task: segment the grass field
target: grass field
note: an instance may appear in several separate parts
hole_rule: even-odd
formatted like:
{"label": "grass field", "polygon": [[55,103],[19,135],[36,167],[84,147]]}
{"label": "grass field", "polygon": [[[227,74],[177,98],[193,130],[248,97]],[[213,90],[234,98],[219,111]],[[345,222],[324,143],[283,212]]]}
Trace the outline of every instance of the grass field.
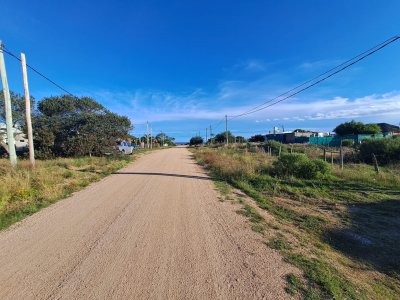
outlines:
{"label": "grass field", "polygon": [[[344,170],[334,167],[331,175],[319,179],[308,180],[291,177],[279,178],[271,176],[271,166],[276,157],[261,153],[253,153],[239,149],[221,149],[200,148],[192,150],[199,163],[209,169],[212,176],[219,180],[217,188],[223,191],[226,199],[235,199],[229,195],[229,187],[239,189],[256,201],[252,203],[242,199],[236,199],[244,206],[240,213],[248,217],[253,229],[264,236],[266,246],[279,250],[286,261],[296,266],[304,272],[302,278],[290,273],[287,277],[287,293],[300,295],[305,299],[397,299],[400,294],[400,251],[398,245],[400,241],[400,170],[398,166],[382,167],[380,173],[376,174],[373,167],[365,164],[346,164]],[[269,218],[264,218],[262,213],[268,213]]]}
{"label": "grass field", "polygon": [[3,229],[27,216],[32,214],[60,199],[64,198],[75,192],[123,167],[128,163],[133,160],[133,156],[117,156],[113,157],[94,157],[72,158],[61,158],[52,160],[36,161],[36,168],[29,168],[29,161],[24,160],[20,160],[17,168],[11,169],[8,159],[0,159],[0,229]]}

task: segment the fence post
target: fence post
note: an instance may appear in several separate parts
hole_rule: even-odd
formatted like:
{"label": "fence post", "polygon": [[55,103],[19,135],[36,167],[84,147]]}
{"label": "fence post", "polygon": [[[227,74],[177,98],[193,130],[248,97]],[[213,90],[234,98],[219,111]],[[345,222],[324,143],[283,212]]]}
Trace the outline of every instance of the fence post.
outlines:
{"label": "fence post", "polygon": [[331,151],[331,162],[332,168],[334,163],[333,156],[333,151]]}
{"label": "fence post", "polygon": [[344,147],[340,146],[340,166],[342,171],[344,166],[344,162],[343,155],[344,157],[343,152],[343,148]]}
{"label": "fence post", "polygon": [[281,154],[282,146],[279,146],[279,152],[278,156],[281,157]]}
{"label": "fence post", "polygon": [[326,148],[323,149],[324,161],[327,161]]}
{"label": "fence post", "polygon": [[375,171],[378,175],[379,173],[379,168],[377,159],[375,154],[373,152],[372,154],[373,160]]}

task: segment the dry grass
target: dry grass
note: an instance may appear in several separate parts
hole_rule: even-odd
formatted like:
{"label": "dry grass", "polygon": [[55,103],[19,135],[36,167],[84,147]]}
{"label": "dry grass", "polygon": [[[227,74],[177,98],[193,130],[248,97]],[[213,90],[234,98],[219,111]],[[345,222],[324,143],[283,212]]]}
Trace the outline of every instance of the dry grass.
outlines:
{"label": "dry grass", "polygon": [[27,161],[20,160],[17,168],[12,169],[7,159],[0,159],[0,229],[6,228],[17,221],[76,191],[126,165],[131,159],[129,156],[123,157],[105,158],[107,157],[64,158],[36,162],[36,167],[32,169]]}
{"label": "dry grass", "polygon": [[[293,178],[276,178],[269,175],[270,166],[276,158],[262,153],[249,153],[242,149],[214,149],[200,148],[193,151],[197,160],[211,171],[212,175],[240,189],[255,200],[259,209],[266,209],[275,219],[269,222],[266,244],[280,251],[285,259],[304,271],[304,280],[298,280],[292,276],[288,277],[289,293],[301,293],[305,299],[396,299],[400,292],[400,264],[398,260],[400,253],[397,246],[400,241],[399,227],[400,197],[400,172],[398,166],[381,168],[381,172],[376,174],[373,166],[362,164],[346,164],[343,171],[335,166],[332,176],[317,180],[304,180]],[[317,151],[312,150],[311,156],[319,157]]]}

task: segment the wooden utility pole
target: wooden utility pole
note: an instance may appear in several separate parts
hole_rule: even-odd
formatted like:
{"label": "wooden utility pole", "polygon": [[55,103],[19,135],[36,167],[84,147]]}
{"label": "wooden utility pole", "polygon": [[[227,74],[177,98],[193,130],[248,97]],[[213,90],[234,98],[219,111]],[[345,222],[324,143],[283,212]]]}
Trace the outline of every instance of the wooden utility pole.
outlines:
{"label": "wooden utility pole", "polygon": [[25,54],[21,52],[21,61],[24,87],[25,103],[26,123],[28,135],[29,155],[31,166],[34,167],[35,165],[34,147],[33,142],[32,124],[31,119],[31,106],[29,90],[27,74],[26,61]]}
{"label": "wooden utility pole", "polygon": [[210,127],[210,144],[213,144],[212,128],[211,124]]}
{"label": "wooden utility pole", "polygon": [[230,144],[229,143],[228,138],[228,126],[227,119],[227,115],[225,115],[226,130],[226,145]]}
{"label": "wooden utility pole", "polygon": [[149,146],[148,139],[148,120],[146,123],[146,148],[150,147]]}
{"label": "wooden utility pole", "polygon": [[206,126],[206,139],[205,144],[207,144],[208,138],[208,129]]}
{"label": "wooden utility pole", "polygon": [[340,167],[342,171],[344,167],[344,157],[343,148],[341,144],[340,149]]}
{"label": "wooden utility pole", "polygon": [[3,47],[2,41],[0,41],[0,74],[2,82],[4,98],[5,102],[5,111],[6,125],[8,145],[9,157],[11,165],[14,167],[17,165],[17,159],[15,147],[13,127],[10,95],[7,78],[4,58]]}
{"label": "wooden utility pole", "polygon": [[152,129],[152,125],[150,125],[150,147],[152,150],[153,146],[153,142]]}

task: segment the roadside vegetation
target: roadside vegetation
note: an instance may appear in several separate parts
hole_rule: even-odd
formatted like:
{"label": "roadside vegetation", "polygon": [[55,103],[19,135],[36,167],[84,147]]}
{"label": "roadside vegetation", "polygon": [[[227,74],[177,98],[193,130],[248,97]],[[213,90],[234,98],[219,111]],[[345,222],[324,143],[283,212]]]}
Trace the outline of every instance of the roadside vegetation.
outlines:
{"label": "roadside vegetation", "polygon": [[[229,190],[224,184],[240,190],[255,200],[251,201],[240,198],[243,208],[239,213],[249,217],[253,229],[264,236],[266,245],[279,251],[286,261],[294,265],[303,271],[303,277],[292,274],[287,275],[287,293],[300,295],[305,299],[398,299],[400,291],[400,251],[398,245],[400,241],[400,166],[388,163],[380,168],[380,173],[376,172],[373,166],[362,163],[346,163],[342,171],[338,165],[332,165],[320,159],[321,155],[320,148],[302,146],[295,150],[302,153],[290,154],[291,148],[275,142],[270,142],[257,147],[244,144],[227,147],[199,147],[192,150],[197,161],[208,169],[213,177],[219,181],[218,188],[224,190],[224,199],[229,199]],[[272,155],[264,151],[268,146]],[[261,216],[266,213],[272,217],[267,218]]]}
{"label": "roadside vegetation", "polygon": [[[6,228],[12,224],[73,193],[121,168],[134,159],[130,156],[121,154],[116,144],[122,140],[137,141],[146,141],[150,137],[144,136],[140,140],[128,134],[132,127],[130,119],[111,112],[94,99],[87,97],[78,98],[68,95],[58,96],[46,97],[36,103],[32,96],[31,101],[31,106],[36,108],[32,115],[36,163],[33,169],[29,162],[23,159],[28,154],[22,150],[18,153],[20,159],[16,168],[11,167],[7,157],[9,151],[4,132],[0,132],[0,167],[0,230]],[[11,98],[13,121],[13,126],[25,132],[25,101],[23,95],[11,92]],[[168,136],[163,132],[152,138],[152,148],[168,145],[173,146],[174,138]],[[5,123],[5,114],[4,101],[0,101],[0,123]],[[134,153],[150,151],[148,149],[136,149]],[[3,92],[0,90],[0,99],[3,99]]]}
{"label": "roadside vegetation", "polygon": [[121,156],[99,157],[61,158],[51,160],[37,160],[35,168],[30,168],[29,161],[20,160],[18,168],[13,169],[7,159],[0,159],[0,229],[4,229],[27,216],[32,214],[60,199],[64,198],[94,182],[99,180],[124,166],[132,160],[132,156]]}

